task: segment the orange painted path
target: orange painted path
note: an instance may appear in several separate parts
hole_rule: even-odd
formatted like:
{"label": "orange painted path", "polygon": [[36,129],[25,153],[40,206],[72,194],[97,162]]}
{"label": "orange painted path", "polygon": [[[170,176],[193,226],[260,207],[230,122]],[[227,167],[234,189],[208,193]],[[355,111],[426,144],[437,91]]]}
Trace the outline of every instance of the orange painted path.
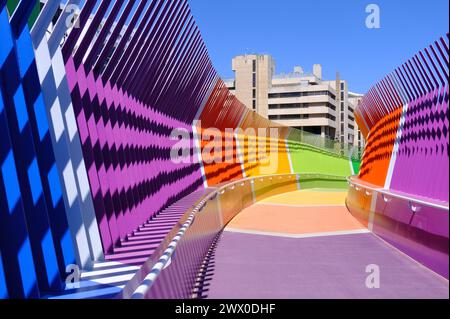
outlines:
{"label": "orange painted path", "polygon": [[345,207],[345,200],[346,192],[333,191],[309,190],[307,191],[296,191],[269,198],[244,210],[231,221],[226,230],[231,231],[255,232],[291,235],[299,235],[331,233],[362,232],[368,230],[352,217]]}

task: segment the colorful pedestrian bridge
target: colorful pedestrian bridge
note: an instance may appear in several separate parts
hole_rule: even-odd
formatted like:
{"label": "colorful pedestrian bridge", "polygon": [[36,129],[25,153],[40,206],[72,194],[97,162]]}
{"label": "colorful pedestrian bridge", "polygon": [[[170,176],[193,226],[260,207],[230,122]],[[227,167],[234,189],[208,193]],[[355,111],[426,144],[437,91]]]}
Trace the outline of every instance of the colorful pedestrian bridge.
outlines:
{"label": "colorful pedestrian bridge", "polygon": [[353,147],[276,124],[254,113],[233,96],[216,73],[186,0],[68,1],[63,7],[58,0],[41,4],[36,1],[0,1],[0,298],[41,298],[56,299],[117,298],[448,298],[449,238],[449,135],[448,83],[449,35],[439,38],[375,84],[355,111],[355,117],[368,143],[363,153]]}

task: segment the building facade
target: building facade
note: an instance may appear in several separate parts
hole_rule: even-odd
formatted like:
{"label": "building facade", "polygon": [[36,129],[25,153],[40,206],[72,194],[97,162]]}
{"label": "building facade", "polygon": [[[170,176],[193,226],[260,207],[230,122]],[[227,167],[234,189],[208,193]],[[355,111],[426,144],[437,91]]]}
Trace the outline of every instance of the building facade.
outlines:
{"label": "building facade", "polygon": [[[359,149],[363,149],[365,146],[366,142],[361,131],[355,121],[354,140],[354,145],[358,147]],[[358,105],[362,102],[363,96],[363,95],[351,92],[348,93],[349,101],[349,105],[354,111]]]}
{"label": "building facade", "polygon": [[228,88],[248,107],[262,116],[283,125],[300,129],[304,131],[316,134],[351,145],[357,145],[358,139],[358,130],[354,115],[354,111],[357,95],[350,95],[347,81],[341,79],[338,73],[335,80],[323,80],[321,64],[314,64],[312,73],[305,73],[301,67],[295,67],[292,73],[275,75],[275,60],[269,55],[258,55],[254,54],[237,56],[232,61],[232,68],[235,73],[235,79],[225,81]]}

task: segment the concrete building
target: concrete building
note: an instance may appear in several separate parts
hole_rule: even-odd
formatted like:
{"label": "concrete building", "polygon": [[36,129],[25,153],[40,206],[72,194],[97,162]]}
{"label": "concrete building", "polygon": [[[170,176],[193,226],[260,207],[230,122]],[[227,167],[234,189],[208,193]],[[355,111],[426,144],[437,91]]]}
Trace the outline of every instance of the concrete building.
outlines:
{"label": "concrete building", "polygon": [[267,118],[268,116],[268,92],[270,91],[273,77],[275,64],[271,56],[267,55],[250,55],[246,56],[240,56],[233,59],[232,64],[232,68],[235,73],[235,81],[233,87],[235,90],[235,94],[240,101],[261,115]]}
{"label": "concrete building", "polygon": [[232,68],[235,73],[235,79],[225,81],[229,89],[248,107],[262,116],[281,124],[324,136],[352,145],[355,143],[355,131],[357,127],[353,114],[355,106],[350,100],[347,80],[341,80],[338,73],[335,80],[327,81],[322,79],[322,67],[318,64],[314,64],[312,73],[305,73],[301,67],[295,67],[292,73],[275,75],[275,62],[270,55],[244,55],[235,57],[232,62]]}
{"label": "concrete building", "polygon": [[[362,149],[365,147],[365,140],[362,134],[357,125],[355,125],[354,140],[354,145],[360,147],[358,148]],[[363,98],[363,96],[364,95],[351,92],[348,93],[349,99],[349,104],[353,109],[354,110],[361,102]]]}

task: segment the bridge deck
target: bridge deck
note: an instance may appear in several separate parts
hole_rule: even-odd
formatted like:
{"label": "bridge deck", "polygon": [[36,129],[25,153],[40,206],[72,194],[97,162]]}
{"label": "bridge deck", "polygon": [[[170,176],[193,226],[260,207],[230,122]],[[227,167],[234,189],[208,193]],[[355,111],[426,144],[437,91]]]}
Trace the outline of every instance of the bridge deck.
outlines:
{"label": "bridge deck", "polygon": [[[404,298],[449,298],[448,281],[413,260],[368,231],[349,214],[344,205],[346,192],[313,190],[289,193],[270,198],[245,210],[234,219],[225,230],[215,253],[213,274],[207,286],[205,297],[212,298]],[[380,271],[380,289],[370,289],[366,287],[366,280],[369,275],[366,271],[366,266],[376,264]]]}

